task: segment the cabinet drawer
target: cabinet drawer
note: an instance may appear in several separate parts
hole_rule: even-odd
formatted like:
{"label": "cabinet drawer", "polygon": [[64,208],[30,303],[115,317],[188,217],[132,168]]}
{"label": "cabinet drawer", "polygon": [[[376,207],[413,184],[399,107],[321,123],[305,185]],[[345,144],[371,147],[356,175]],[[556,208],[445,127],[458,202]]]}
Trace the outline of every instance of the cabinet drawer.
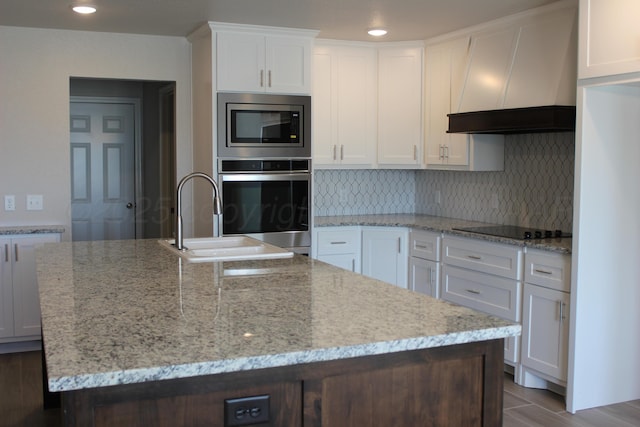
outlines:
{"label": "cabinet drawer", "polygon": [[439,233],[416,230],[412,230],[410,234],[410,256],[433,261],[440,261],[440,246],[441,236]]}
{"label": "cabinet drawer", "polygon": [[516,246],[498,244],[472,239],[449,237],[443,238],[443,259],[444,263],[481,272],[518,280],[522,280],[522,249]]}
{"label": "cabinet drawer", "polygon": [[568,255],[527,249],[525,256],[525,282],[561,291],[569,292],[571,284],[571,257]]}
{"label": "cabinet drawer", "polygon": [[317,232],[317,255],[339,254],[352,253],[360,253],[360,230],[352,228],[348,229],[330,230],[321,230]]}
{"label": "cabinet drawer", "polygon": [[521,317],[520,306],[522,287],[521,282],[511,279],[480,273],[445,265],[442,272],[443,277],[441,297],[445,300],[513,321],[519,322]]}

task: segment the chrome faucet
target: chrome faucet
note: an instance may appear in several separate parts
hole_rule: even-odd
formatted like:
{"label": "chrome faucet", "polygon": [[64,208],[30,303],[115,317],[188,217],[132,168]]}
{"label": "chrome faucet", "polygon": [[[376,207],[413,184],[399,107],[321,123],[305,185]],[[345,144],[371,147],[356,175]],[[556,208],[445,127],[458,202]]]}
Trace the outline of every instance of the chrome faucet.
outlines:
{"label": "chrome faucet", "polygon": [[194,172],[182,178],[178,184],[177,188],[176,209],[176,226],[175,245],[178,250],[185,250],[183,242],[182,206],[181,194],[184,184],[189,180],[196,177],[200,177],[205,179],[213,186],[213,215],[220,215],[222,211],[219,195],[219,190],[215,181],[207,174],[199,172]]}

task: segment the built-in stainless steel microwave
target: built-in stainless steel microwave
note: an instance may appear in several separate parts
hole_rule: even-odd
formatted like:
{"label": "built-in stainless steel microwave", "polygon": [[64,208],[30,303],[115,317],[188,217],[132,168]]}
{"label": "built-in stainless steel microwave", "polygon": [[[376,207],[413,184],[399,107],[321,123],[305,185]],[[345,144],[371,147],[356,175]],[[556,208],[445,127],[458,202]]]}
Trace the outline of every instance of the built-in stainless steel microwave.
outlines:
{"label": "built-in stainless steel microwave", "polygon": [[311,96],[303,96],[239,93],[218,93],[218,157],[223,158],[311,158]]}

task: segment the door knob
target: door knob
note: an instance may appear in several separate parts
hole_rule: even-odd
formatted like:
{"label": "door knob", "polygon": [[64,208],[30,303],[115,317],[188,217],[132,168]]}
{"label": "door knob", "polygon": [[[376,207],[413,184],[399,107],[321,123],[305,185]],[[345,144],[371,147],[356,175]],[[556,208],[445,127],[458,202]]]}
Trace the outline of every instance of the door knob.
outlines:
{"label": "door knob", "polygon": [[128,204],[127,202],[126,208],[128,209],[132,209],[134,207],[133,203],[129,202]]}

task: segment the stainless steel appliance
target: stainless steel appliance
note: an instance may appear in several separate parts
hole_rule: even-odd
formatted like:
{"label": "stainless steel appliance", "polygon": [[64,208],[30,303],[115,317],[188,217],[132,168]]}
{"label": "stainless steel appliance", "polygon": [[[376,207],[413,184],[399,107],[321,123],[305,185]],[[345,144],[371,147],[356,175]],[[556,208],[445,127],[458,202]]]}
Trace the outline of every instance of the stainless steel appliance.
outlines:
{"label": "stainless steel appliance", "polygon": [[311,96],[303,96],[239,93],[218,93],[218,157],[223,158],[311,158]]}
{"label": "stainless steel appliance", "polygon": [[311,247],[310,218],[311,170],[311,159],[246,159],[242,160],[222,159],[219,163],[219,183],[221,187],[222,212],[219,225],[223,236],[243,234],[302,254],[308,254]]}
{"label": "stainless steel appliance", "polygon": [[488,226],[468,227],[452,228],[455,230],[463,231],[494,236],[503,237],[519,240],[544,239],[547,238],[560,238],[571,237],[571,234],[560,230],[546,230],[509,225],[492,225]]}

